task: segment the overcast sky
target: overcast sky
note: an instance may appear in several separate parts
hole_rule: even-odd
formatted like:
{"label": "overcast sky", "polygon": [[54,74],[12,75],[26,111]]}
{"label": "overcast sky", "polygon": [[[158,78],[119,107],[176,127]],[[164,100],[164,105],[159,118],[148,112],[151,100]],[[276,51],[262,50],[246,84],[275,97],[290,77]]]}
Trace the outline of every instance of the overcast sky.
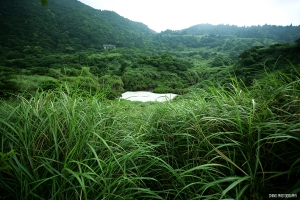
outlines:
{"label": "overcast sky", "polygon": [[216,25],[219,24],[226,24],[242,26],[261,25],[267,24],[274,25],[300,25],[300,0],[78,0],[88,5],[97,9],[114,11],[120,15],[131,20],[141,22],[145,24],[150,28],[158,32],[168,29],[175,30],[183,29],[197,24],[208,23]]}

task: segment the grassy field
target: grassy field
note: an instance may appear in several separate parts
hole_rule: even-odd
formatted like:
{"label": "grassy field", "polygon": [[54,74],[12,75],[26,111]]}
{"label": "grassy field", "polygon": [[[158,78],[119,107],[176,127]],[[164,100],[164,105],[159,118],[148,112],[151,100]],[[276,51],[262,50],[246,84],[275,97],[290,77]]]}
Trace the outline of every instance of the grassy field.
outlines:
{"label": "grassy field", "polygon": [[101,95],[90,96],[70,91],[67,87],[51,92],[38,92],[30,98],[20,96],[16,99],[2,101],[0,105],[0,199],[153,199],[266,199],[271,194],[300,194],[300,80],[297,76],[278,73],[266,74],[265,79],[257,80],[253,86],[248,88],[234,78],[230,84],[220,85],[212,85],[203,89],[197,89],[170,102],[160,103],[136,103],[123,100],[108,101],[103,99]]}

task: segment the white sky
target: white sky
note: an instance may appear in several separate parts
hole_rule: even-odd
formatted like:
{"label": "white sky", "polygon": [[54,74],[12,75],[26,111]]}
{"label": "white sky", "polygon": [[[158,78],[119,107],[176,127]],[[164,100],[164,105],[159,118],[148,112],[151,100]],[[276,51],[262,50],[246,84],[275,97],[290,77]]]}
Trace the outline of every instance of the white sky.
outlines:
{"label": "white sky", "polygon": [[300,0],[79,0],[79,1],[97,9],[114,11],[120,15],[133,21],[137,21],[146,24],[150,28],[158,32],[168,29],[175,30],[183,29],[197,24],[208,23],[216,25],[219,24],[226,24],[242,26],[261,25],[267,24],[272,25],[281,25],[285,26],[291,24],[296,25],[300,25]]}

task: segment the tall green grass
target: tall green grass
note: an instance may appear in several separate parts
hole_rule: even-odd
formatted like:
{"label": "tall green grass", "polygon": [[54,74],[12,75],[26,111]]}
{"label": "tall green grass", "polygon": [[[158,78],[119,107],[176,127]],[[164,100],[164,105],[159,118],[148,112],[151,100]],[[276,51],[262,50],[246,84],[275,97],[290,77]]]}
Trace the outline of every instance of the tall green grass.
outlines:
{"label": "tall green grass", "polygon": [[300,80],[297,75],[276,74],[266,74],[266,79],[258,80],[252,88],[247,88],[236,79],[232,79],[232,83],[221,86],[214,85],[190,94],[190,97],[164,103],[136,104],[123,101],[103,101],[103,96],[89,96],[71,92],[67,89],[51,92],[38,92],[28,100],[20,96],[17,104],[6,101],[1,101],[0,112],[1,151],[0,178],[1,198],[6,199],[183,199],[264,199],[273,193],[300,193],[300,174]]}

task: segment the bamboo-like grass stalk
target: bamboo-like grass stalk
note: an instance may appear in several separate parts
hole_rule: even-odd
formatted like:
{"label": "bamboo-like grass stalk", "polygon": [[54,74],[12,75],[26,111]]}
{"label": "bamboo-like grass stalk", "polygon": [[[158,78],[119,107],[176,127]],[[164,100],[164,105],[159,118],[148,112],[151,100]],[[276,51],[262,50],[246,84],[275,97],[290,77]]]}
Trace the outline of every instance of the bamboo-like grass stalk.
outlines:
{"label": "bamboo-like grass stalk", "polygon": [[2,101],[0,107],[1,156],[0,169],[0,184],[1,198],[6,199],[212,199],[252,199],[267,198],[269,193],[299,193],[300,120],[300,82],[298,76],[279,73],[267,73],[265,79],[257,80],[253,86],[248,88],[234,77],[231,83],[222,86],[212,84],[208,87],[194,92],[189,97],[166,103],[135,104],[124,101],[107,101],[104,94],[89,95],[81,92],[79,88],[73,92],[66,84],[57,91],[47,92],[39,91],[30,98],[21,96],[14,102]]}

